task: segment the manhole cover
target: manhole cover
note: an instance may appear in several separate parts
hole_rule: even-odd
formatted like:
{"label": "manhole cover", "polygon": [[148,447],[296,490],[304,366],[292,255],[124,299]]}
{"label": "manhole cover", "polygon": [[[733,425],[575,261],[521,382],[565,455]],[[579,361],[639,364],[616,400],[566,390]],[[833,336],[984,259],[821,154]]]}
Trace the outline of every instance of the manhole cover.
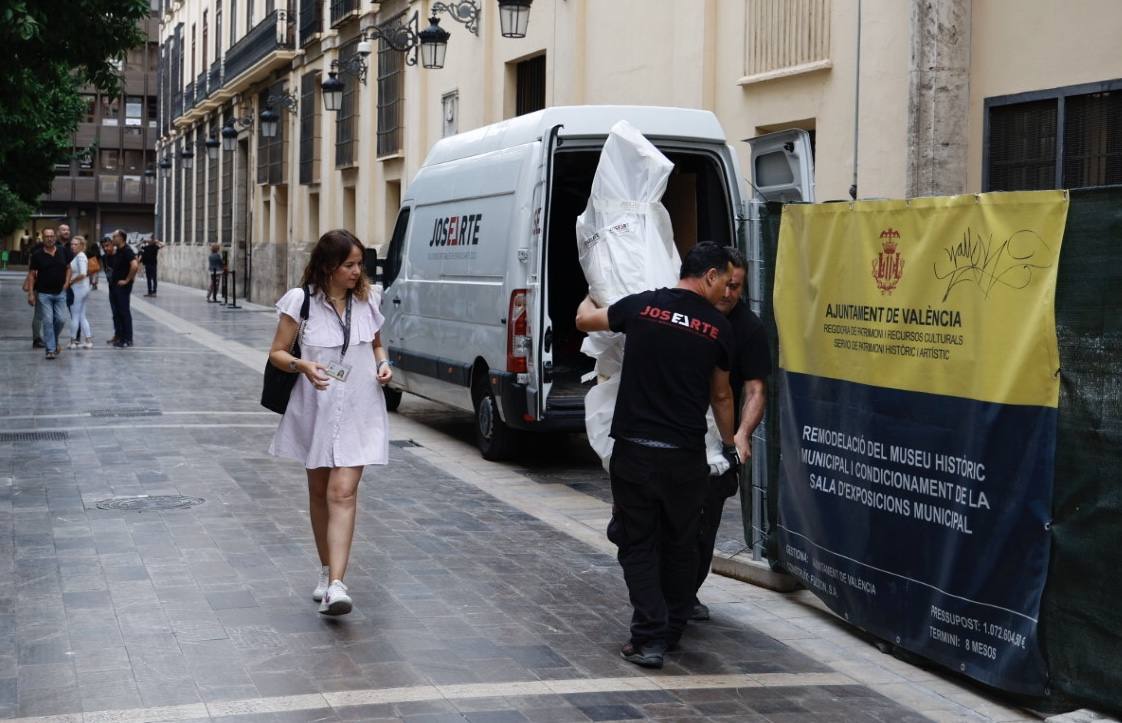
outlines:
{"label": "manhole cover", "polygon": [[94,417],[133,417],[156,416],[162,415],[161,411],[157,409],[139,408],[119,408],[117,409],[98,409],[90,411],[90,415]]}
{"label": "manhole cover", "polygon": [[69,433],[65,431],[46,431],[42,432],[0,432],[0,443],[7,442],[24,442],[47,441],[64,441],[69,439]]}
{"label": "manhole cover", "polygon": [[193,507],[206,501],[201,498],[171,495],[156,495],[150,496],[143,495],[139,496],[117,497],[96,502],[96,508],[104,510],[144,511],[157,510],[182,509]]}
{"label": "manhole cover", "polygon": [[423,447],[421,445],[410,439],[411,440],[391,440],[390,445],[400,448],[406,448]]}

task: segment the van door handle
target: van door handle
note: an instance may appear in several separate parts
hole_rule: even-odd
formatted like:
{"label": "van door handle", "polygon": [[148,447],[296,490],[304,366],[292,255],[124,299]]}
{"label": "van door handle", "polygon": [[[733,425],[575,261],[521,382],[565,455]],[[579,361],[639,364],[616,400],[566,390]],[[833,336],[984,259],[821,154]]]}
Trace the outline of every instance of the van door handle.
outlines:
{"label": "van door handle", "polygon": [[401,299],[396,297],[392,300],[392,304],[400,306],[399,305],[401,304]]}
{"label": "van door handle", "polygon": [[551,350],[553,338],[553,334],[551,326],[545,330],[543,341],[543,348],[544,352],[549,353]]}

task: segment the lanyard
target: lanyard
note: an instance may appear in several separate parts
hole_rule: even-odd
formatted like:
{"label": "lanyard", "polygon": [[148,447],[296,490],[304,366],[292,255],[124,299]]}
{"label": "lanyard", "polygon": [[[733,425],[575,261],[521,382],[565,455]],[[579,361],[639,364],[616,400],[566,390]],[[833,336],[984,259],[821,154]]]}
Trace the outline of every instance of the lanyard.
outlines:
{"label": "lanyard", "polygon": [[351,324],[353,297],[351,292],[348,292],[346,297],[345,320],[339,317],[339,314],[334,305],[329,303],[339,322],[342,330],[344,339],[340,359],[342,361],[349,347],[351,330]]}

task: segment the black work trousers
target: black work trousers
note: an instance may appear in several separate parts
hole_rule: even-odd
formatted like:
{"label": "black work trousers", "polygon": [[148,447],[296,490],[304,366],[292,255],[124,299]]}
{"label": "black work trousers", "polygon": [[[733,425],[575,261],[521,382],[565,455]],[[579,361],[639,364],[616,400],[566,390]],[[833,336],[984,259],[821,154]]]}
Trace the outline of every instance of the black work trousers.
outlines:
{"label": "black work trousers", "polygon": [[697,560],[697,542],[701,508],[706,491],[708,467],[704,451],[651,448],[623,440],[616,440],[610,465],[611,486],[613,497],[613,519],[609,527],[609,539],[619,547],[617,557],[622,568],[634,611],[631,623],[631,642],[640,646],[652,643],[671,645],[677,642],[686,626],[694,598]]}
{"label": "black work trousers", "polygon": [[114,326],[118,341],[131,344],[133,340],[133,329],[130,305],[131,299],[132,284],[125,286],[118,286],[115,282],[110,289],[110,296],[114,317]]}
{"label": "black work trousers", "polygon": [[148,264],[144,264],[147,286],[147,294],[157,294],[157,264]]}
{"label": "black work trousers", "polygon": [[698,563],[695,587],[695,596],[707,577],[712,563],[717,535],[725,502],[729,498],[735,495],[739,487],[739,472],[735,469],[731,469],[721,476],[709,478],[701,513],[699,534],[697,542],[698,550]]}

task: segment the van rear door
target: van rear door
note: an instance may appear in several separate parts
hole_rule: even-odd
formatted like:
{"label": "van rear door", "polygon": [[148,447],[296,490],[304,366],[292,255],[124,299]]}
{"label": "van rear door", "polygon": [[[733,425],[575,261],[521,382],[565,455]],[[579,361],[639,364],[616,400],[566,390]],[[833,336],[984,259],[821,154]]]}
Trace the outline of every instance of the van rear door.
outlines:
{"label": "van rear door", "polygon": [[749,139],[751,179],[757,195],[768,201],[814,203],[814,169],[810,137],[807,131],[800,129],[791,129],[767,134]]}
{"label": "van rear door", "polygon": [[531,329],[533,364],[529,366],[530,377],[528,387],[531,398],[527,400],[527,412],[539,421],[543,418],[547,400],[552,387],[553,361],[553,333],[548,301],[548,263],[549,215],[554,154],[560,143],[559,134],[563,126],[555,125],[543,136],[538,175],[534,190],[531,220],[531,239],[532,249],[527,249],[530,274],[528,281],[530,316],[536,327]]}

